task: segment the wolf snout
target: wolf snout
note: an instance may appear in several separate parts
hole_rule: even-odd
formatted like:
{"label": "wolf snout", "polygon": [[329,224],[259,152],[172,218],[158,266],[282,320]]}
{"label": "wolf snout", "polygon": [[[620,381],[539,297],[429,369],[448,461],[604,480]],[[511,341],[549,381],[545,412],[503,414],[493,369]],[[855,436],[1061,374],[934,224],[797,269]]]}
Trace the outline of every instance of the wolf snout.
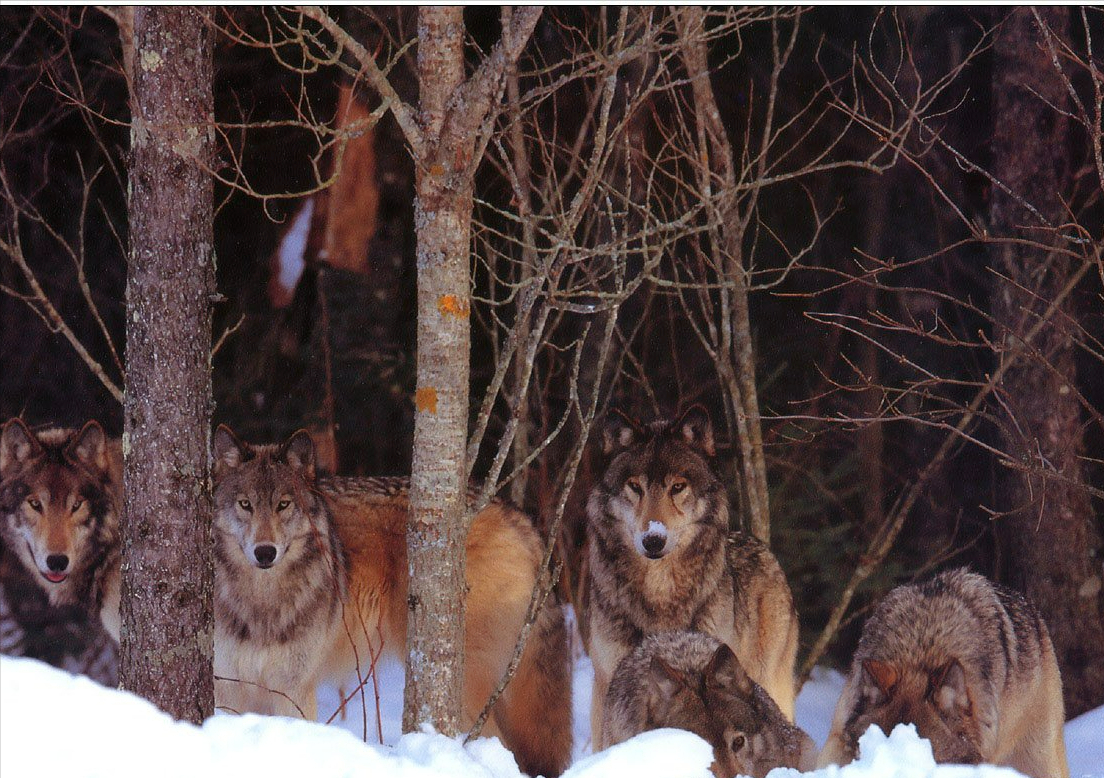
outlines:
{"label": "wolf snout", "polygon": [[637,536],[637,544],[639,552],[650,559],[658,559],[665,555],[669,549],[669,535],[665,526],[657,522],[651,522],[648,529]]}
{"label": "wolf snout", "polygon": [[42,573],[48,580],[54,583],[59,583],[67,578],[70,559],[66,554],[49,554],[46,559],[46,564],[47,570]]}
{"label": "wolf snout", "polygon": [[661,555],[666,543],[666,537],[656,534],[646,534],[641,541],[646,554],[650,557],[655,558]]}
{"label": "wolf snout", "polygon": [[271,567],[274,563],[278,554],[277,548],[273,545],[269,544],[258,544],[253,548],[253,553],[258,567],[265,568]]}

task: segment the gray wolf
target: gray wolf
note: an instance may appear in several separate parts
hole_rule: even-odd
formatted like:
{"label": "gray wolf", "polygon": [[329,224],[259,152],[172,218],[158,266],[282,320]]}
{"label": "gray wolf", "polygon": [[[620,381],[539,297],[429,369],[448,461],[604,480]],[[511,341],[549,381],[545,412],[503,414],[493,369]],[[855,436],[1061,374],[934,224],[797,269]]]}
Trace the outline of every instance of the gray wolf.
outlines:
{"label": "gray wolf", "polygon": [[[317,478],[310,437],[300,431],[279,446],[255,446],[240,442],[227,427],[219,427],[214,436],[216,533],[216,663],[222,676],[253,683],[219,682],[228,702],[244,702],[246,709],[287,705],[265,689],[281,690],[309,715],[313,710],[313,688],[323,677],[343,681],[354,673],[366,674],[373,659],[384,653],[404,658],[406,639],[408,478]],[[527,515],[495,501],[473,517],[467,541],[467,592],[463,718],[469,725],[481,711],[511,660],[541,568],[542,542]],[[539,613],[518,668],[492,713],[484,734],[499,735],[526,772],[554,776],[566,769],[571,750],[570,666],[562,609],[548,601]],[[254,694],[268,695],[268,703],[257,699]]]}
{"label": "gray wolf", "polygon": [[822,765],[845,763],[855,758],[858,738],[873,723],[888,733],[897,723],[914,723],[920,735],[930,740],[937,762],[1005,764],[1035,778],[1067,778],[1068,771],[1063,738],[1064,713],[1059,669],[1046,626],[1037,611],[1019,594],[962,569],[943,573],[926,582],[894,588],[877,606],[865,625],[820,761]]}
{"label": "gray wolf", "polygon": [[55,606],[78,605],[94,610],[117,608],[118,588],[117,576],[119,548],[119,519],[122,502],[122,451],[117,441],[109,441],[98,421],[89,421],[80,430],[53,428],[31,431],[19,418],[12,418],[4,425],[0,437],[0,535],[12,556],[19,560]]}
{"label": "gray wolf", "polygon": [[216,705],[235,711],[316,718],[316,687],[323,677],[323,662],[340,621],[346,586],[343,550],[324,501],[313,487],[313,446],[308,434],[301,431],[279,446],[244,446],[227,427],[218,427],[213,440],[214,457],[215,645]]}
{"label": "gray wolf", "polygon": [[799,632],[791,592],[778,562],[766,546],[746,534],[729,531],[728,501],[711,461],[715,454],[711,423],[705,410],[695,405],[676,420],[659,420],[644,426],[616,413],[609,417],[602,432],[602,449],[610,463],[588,498],[586,578],[583,601],[586,642],[595,670],[591,717],[595,748],[604,748],[602,705],[616,665],[647,635],[658,632],[690,630],[707,633],[727,643],[751,677],[772,696],[785,716],[792,721],[794,708],[794,666]]}
{"label": "gray wolf", "polygon": [[713,745],[715,758],[712,768],[717,778],[730,778],[738,774],[762,778],[775,766],[811,770],[816,758],[816,747],[806,733],[788,721],[768,693],[750,678],[727,644],[697,631],[651,634],[619,663],[609,685],[604,711],[606,740],[611,745],[653,728],[672,727],[692,731]]}

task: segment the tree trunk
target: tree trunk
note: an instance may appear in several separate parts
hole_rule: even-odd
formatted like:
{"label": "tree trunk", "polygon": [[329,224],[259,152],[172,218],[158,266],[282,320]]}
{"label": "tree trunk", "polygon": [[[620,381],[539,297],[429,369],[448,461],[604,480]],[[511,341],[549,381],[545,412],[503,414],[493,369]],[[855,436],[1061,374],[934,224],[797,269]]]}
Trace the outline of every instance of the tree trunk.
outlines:
{"label": "tree trunk", "polygon": [[416,161],[417,297],[417,387],[408,543],[410,582],[409,594],[408,663],[402,728],[407,732],[426,722],[447,735],[457,735],[463,673],[464,598],[465,494],[470,332],[470,225],[473,203],[472,178],[465,174],[474,142],[465,142],[466,149],[447,149],[441,143],[448,103],[464,82],[462,9],[458,7],[422,7],[418,20],[419,123],[423,131],[425,158]]}
{"label": "tree trunk", "polygon": [[[1000,383],[1002,444],[1015,468],[1005,471],[1003,493],[1008,514],[999,519],[998,535],[1010,563],[1005,576],[1032,599],[1047,621],[1061,667],[1067,711],[1071,717],[1104,702],[1104,600],[1101,593],[1100,540],[1096,532],[1090,497],[1083,486],[1081,417],[1075,393],[1073,338],[1063,320],[1074,314],[1068,301],[1048,322],[1019,361]],[[1067,220],[1061,197],[1071,186],[1068,120],[1060,113],[1068,94],[1053,66],[1031,8],[1017,8],[1006,19],[995,42],[993,71],[994,175],[1039,212],[1035,215],[995,186],[990,208],[994,235],[1046,243],[1058,240],[1057,230],[1040,229]],[[1014,348],[1067,284],[1073,269],[1069,257],[1029,245],[997,244],[992,252],[997,275],[992,301],[996,341],[1002,348]],[[1040,16],[1059,37],[1069,37],[1068,10],[1054,7],[1037,9]]]}
{"label": "tree trunk", "polygon": [[126,307],[127,334],[124,450],[126,516],[123,527],[121,685],[153,701],[176,718],[198,723],[213,713],[212,541],[208,447],[212,405],[210,363],[211,298],[215,291],[212,228],[212,184],[196,161],[208,158],[213,117],[211,29],[206,9],[162,6],[137,8],[134,23],[134,67],[129,185],[130,245]]}

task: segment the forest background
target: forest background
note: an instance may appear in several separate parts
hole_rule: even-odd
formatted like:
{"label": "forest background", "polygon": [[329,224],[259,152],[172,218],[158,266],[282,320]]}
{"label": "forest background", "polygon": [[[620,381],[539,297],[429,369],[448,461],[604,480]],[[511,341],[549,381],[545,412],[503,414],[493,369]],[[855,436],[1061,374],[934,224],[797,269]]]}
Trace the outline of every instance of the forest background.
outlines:
{"label": "forest background", "polygon": [[[416,456],[415,421],[431,404],[417,366],[420,220],[414,194],[444,164],[456,167],[444,196],[470,189],[470,260],[452,313],[470,314],[470,361],[454,365],[470,396],[459,419],[467,473],[533,513],[553,545],[549,576],[565,602],[577,598],[586,491],[601,466],[590,433],[612,407],[644,421],[700,403],[710,410],[737,523],[769,541],[787,573],[802,621],[802,672],[814,662],[846,663],[869,606],[892,585],[963,564],[1027,592],[1045,614],[1059,653],[1069,716],[1104,703],[1104,575],[1101,552],[1104,445],[1104,308],[1101,12],[1096,9],[739,9],[705,14],[685,9],[554,8],[538,13],[479,7],[440,34],[464,65],[440,106],[455,92],[472,100],[452,156],[439,163],[426,130],[431,99],[415,39],[430,40],[416,9],[213,8],[203,21],[213,44],[213,123],[202,151],[175,150],[212,181],[217,285],[213,300],[213,417],[249,440],[275,441],[304,426],[313,434],[325,469],[352,474],[410,474]],[[92,417],[122,435],[127,258],[134,239],[127,213],[128,167],[134,163],[130,99],[135,64],[125,54],[134,22],[117,9],[4,8],[0,27],[0,417],[77,427]],[[26,653],[115,680],[114,649],[82,613],[51,610],[7,553],[0,574]]]}

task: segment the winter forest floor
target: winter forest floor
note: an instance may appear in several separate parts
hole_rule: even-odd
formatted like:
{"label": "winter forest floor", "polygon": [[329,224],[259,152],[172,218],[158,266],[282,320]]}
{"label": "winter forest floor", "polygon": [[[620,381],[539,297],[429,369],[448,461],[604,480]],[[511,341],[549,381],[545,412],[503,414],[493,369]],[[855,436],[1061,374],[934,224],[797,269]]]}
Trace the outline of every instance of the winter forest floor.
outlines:
{"label": "winter forest floor", "polygon": [[[49,772],[71,778],[210,777],[262,773],[268,778],[367,776],[382,778],[520,778],[512,756],[494,740],[481,739],[465,746],[442,736],[420,733],[400,737],[403,668],[393,661],[379,666],[379,677],[383,746],[379,745],[374,695],[367,693],[367,710],[355,699],[334,727],[271,717],[217,715],[201,728],[174,722],[145,701],[31,660],[2,657],[0,661],[0,774],[6,778]],[[582,655],[575,664],[575,760],[567,778],[710,778],[711,748],[693,734],[672,730],[647,733],[595,756],[590,755],[588,716],[591,676],[590,662]],[[898,727],[889,737],[872,730],[863,740],[863,753],[853,765],[803,774],[817,778],[1011,778],[1018,774],[1004,768],[935,766],[928,745],[909,728]],[[1104,778],[1104,707],[1066,724],[1066,738],[1072,778]],[[838,672],[817,672],[798,698],[797,720],[822,745],[843,679]],[[334,687],[320,693],[320,717],[329,717],[340,697]],[[781,768],[772,772],[770,778],[796,778],[800,772]]]}

